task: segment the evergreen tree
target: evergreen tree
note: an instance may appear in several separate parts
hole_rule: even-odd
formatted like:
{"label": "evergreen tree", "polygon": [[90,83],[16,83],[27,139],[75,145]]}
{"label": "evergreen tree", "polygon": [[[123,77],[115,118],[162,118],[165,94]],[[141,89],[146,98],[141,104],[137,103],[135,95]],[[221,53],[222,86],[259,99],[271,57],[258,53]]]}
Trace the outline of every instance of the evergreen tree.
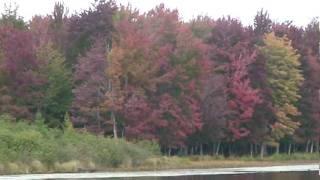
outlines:
{"label": "evergreen tree", "polygon": [[22,17],[18,15],[18,7],[15,3],[15,5],[9,4],[5,4],[5,12],[3,13],[1,13],[0,24],[0,26],[10,26],[19,29],[23,30],[27,28],[27,26]]}
{"label": "evergreen tree", "polygon": [[44,97],[43,97],[41,106],[41,110],[47,122],[51,126],[58,127],[62,127],[65,113],[69,110],[69,107],[71,103],[72,98],[71,85],[71,74],[69,70],[65,66],[65,59],[62,54],[57,51],[58,50],[53,49],[52,45],[50,43],[43,47],[38,50],[38,57],[42,62],[41,74],[43,75],[46,80],[46,82],[43,88],[44,93]]}

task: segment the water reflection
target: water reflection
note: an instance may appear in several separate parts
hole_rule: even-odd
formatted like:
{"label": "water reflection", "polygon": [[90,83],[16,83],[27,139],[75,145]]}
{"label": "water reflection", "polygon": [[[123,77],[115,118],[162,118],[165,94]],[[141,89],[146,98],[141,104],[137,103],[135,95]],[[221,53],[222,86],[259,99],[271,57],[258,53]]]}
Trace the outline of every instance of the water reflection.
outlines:
{"label": "water reflection", "polygon": [[317,172],[291,172],[289,173],[261,173],[255,174],[235,175],[217,175],[211,176],[213,175],[205,176],[191,176],[171,177],[154,177],[134,178],[119,178],[105,179],[108,180],[319,180],[320,178],[320,177]]}

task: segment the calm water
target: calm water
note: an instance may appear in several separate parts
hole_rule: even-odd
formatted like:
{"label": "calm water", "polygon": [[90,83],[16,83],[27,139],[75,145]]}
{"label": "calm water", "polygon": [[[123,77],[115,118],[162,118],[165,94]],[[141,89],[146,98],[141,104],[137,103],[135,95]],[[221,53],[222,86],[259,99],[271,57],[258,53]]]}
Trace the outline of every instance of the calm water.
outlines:
{"label": "calm water", "polygon": [[318,172],[290,172],[288,173],[260,173],[254,174],[234,175],[218,175],[198,176],[191,176],[171,177],[154,177],[134,178],[118,178],[104,179],[107,180],[320,180],[320,175],[319,177]]}

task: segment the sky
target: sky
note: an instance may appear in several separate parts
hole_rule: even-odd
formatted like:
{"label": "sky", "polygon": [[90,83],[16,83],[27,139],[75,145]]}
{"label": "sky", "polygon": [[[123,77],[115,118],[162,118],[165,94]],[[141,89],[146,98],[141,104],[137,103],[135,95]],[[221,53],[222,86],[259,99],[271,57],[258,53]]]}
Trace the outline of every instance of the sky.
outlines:
{"label": "sky", "polygon": [[[142,12],[145,12],[162,3],[167,7],[174,9],[178,9],[183,20],[187,21],[199,15],[207,15],[214,18],[218,18],[224,16],[231,15],[232,17],[240,19],[245,25],[253,24],[253,19],[257,11],[262,8],[268,11],[271,17],[274,21],[279,22],[290,20],[299,26],[304,26],[310,22],[315,17],[320,17],[320,0],[116,0],[117,3],[120,3],[125,5],[129,3],[133,7],[138,9]],[[3,12],[4,7],[3,4],[16,3],[19,7],[18,14],[24,17],[25,20],[29,20],[33,15],[38,14],[44,15],[52,13],[54,3],[58,0],[56,0],[0,0],[0,12]],[[69,8],[69,12],[72,13],[76,11],[78,12],[89,7],[93,0],[59,0],[64,2],[65,5]]]}

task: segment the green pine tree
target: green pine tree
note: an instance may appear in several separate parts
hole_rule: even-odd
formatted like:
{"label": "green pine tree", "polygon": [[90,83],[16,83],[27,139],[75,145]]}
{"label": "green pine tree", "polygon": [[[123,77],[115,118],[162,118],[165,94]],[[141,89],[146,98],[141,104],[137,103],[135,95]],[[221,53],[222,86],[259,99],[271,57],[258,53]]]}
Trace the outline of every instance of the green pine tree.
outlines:
{"label": "green pine tree", "polygon": [[42,73],[45,77],[44,78],[48,81],[43,89],[44,93],[43,103],[41,101],[41,110],[49,125],[55,127],[62,127],[64,119],[65,114],[68,110],[71,103],[72,97],[72,93],[71,72],[65,66],[65,60],[61,53],[53,48],[49,43],[47,46],[41,48],[38,52],[38,58],[44,61],[44,65],[42,69]]}

